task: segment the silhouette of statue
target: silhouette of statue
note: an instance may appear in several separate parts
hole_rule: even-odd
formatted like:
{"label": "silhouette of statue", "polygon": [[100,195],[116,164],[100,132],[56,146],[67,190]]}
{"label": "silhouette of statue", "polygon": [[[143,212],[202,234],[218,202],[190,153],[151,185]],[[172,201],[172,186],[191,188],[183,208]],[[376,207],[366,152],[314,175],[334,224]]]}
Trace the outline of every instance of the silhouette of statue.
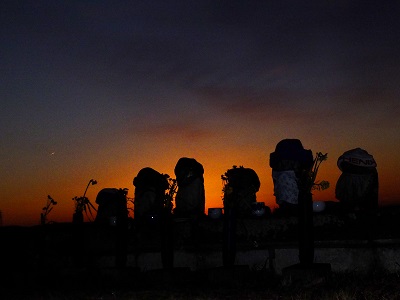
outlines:
{"label": "silhouette of statue", "polygon": [[134,214],[134,218],[137,220],[148,218],[158,218],[161,214],[163,208],[165,196],[165,191],[168,189],[169,185],[167,178],[162,174],[155,170],[149,167],[147,167],[140,170],[137,175],[133,180],[133,184],[135,187]]}
{"label": "silhouette of statue", "polygon": [[256,202],[256,194],[260,187],[260,181],[258,176],[254,170],[249,168],[245,168],[242,166],[238,167],[234,166],[233,168],[228,170],[224,175],[223,178],[226,182],[224,189],[224,207],[229,206],[234,206],[238,216],[250,216],[252,213],[252,204]]}
{"label": "silhouette of statue", "polygon": [[312,203],[311,184],[310,174],[314,161],[312,151],[304,149],[300,140],[296,139],[284,139],[278,143],[274,152],[270,154],[270,163],[274,185],[274,193],[277,203],[282,210],[298,216],[299,254],[300,264],[305,265],[312,265],[314,258],[313,214]]}
{"label": "silhouette of statue", "polygon": [[165,206],[166,194],[166,190],[169,189],[168,175],[162,174],[151,168],[147,167],[140,170],[138,174],[133,181],[135,188],[134,211],[134,219],[139,239],[143,240],[150,239],[155,239],[159,241],[162,263],[165,268],[172,268],[174,255],[173,250],[173,232],[171,212],[168,206]]}
{"label": "silhouette of statue", "polygon": [[96,217],[95,222],[114,226],[119,225],[126,225],[128,220],[127,203],[126,197],[127,193],[127,189],[107,188],[103,188],[98,194],[95,201],[98,205],[98,209]]}
{"label": "silhouette of statue", "polygon": [[181,217],[199,217],[204,215],[205,205],[205,199],[204,180],[203,176],[204,172],[203,166],[193,158],[182,157],[178,161],[175,167],[174,171],[176,178],[178,189],[175,199],[175,204],[174,215]]}
{"label": "silhouette of statue", "polygon": [[128,217],[127,202],[126,197],[127,193],[127,189],[107,188],[103,188],[98,194],[95,202],[99,205],[95,221],[95,223],[106,226],[108,226],[112,229],[115,240],[115,247],[116,267],[125,267],[127,260],[127,245]]}
{"label": "silhouette of statue", "polygon": [[355,211],[364,210],[375,211],[378,207],[378,178],[377,165],[372,155],[370,155],[367,151],[360,148],[356,148],[345,152],[338,158],[337,164],[342,173],[339,178],[336,185],[335,192],[336,197],[340,202],[346,211]]}
{"label": "silhouette of statue", "polygon": [[251,204],[256,203],[256,193],[260,187],[260,182],[256,173],[253,169],[233,166],[233,168],[229,169],[221,177],[224,183],[224,196],[223,200],[224,206],[223,229],[223,266],[228,267],[233,266],[235,262],[236,252],[236,239],[237,217],[247,217],[251,216],[253,208]]}
{"label": "silhouette of statue", "polygon": [[301,190],[307,183],[307,178],[306,177],[313,164],[313,158],[312,151],[304,149],[300,140],[296,139],[283,139],[276,146],[275,152],[270,154],[270,166],[272,169],[272,175],[274,186],[274,195],[276,198],[276,202],[282,211],[297,213],[297,206],[299,202],[299,197]]}

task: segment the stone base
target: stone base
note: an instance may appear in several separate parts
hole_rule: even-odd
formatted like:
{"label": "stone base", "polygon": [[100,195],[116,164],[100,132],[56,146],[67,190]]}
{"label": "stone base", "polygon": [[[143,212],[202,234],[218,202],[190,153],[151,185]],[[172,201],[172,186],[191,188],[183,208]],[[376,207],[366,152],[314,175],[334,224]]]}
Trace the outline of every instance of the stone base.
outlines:
{"label": "stone base", "polygon": [[282,285],[287,286],[297,285],[306,287],[323,284],[328,284],[331,271],[331,265],[328,263],[314,263],[312,264],[297,264],[287,267],[282,270]]}

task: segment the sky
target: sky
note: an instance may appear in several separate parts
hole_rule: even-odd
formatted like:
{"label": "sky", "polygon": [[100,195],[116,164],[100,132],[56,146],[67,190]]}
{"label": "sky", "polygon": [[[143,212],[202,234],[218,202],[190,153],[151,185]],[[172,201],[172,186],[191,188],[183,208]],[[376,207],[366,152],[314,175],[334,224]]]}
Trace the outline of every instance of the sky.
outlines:
{"label": "sky", "polygon": [[222,207],[222,174],[234,165],[252,168],[257,172],[262,184],[256,198],[273,208],[275,204],[269,156],[279,141],[286,138],[299,138],[307,150],[328,153],[328,160],[322,163],[317,179],[330,181],[328,190],[314,193],[314,200],[335,201],[335,185],[340,173],[335,162],[343,152],[360,146],[374,156],[378,166],[380,205],[400,202],[400,118],[400,17],[400,1],[243,1],[233,0],[77,1],[71,0],[0,1],[0,139],[0,207],[3,225],[37,226],[48,194],[58,203],[47,218],[56,222],[71,222],[74,209],[73,197],[82,196],[90,179],[95,179],[99,183],[89,187],[86,195],[94,203],[97,193],[104,188],[129,188],[128,196],[133,198],[134,188],[132,181],[141,168],[149,167],[175,178],[173,171],[179,157],[193,157],[205,168],[206,207]]}

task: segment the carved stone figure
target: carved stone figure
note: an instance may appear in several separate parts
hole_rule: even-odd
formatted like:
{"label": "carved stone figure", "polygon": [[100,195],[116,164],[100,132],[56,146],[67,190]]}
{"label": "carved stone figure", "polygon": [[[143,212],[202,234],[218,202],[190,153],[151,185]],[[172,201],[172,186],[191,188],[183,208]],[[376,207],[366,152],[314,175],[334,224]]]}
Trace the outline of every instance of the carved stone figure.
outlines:
{"label": "carved stone figure", "polygon": [[365,150],[360,148],[356,148],[345,152],[338,158],[337,164],[342,173],[337,182],[335,192],[337,198],[346,210],[350,211],[359,210],[375,210],[378,206],[378,178],[377,165],[372,155]]}
{"label": "carved stone figure", "polygon": [[204,172],[203,166],[193,158],[182,157],[178,161],[174,170],[178,187],[175,199],[175,208],[174,212],[175,216],[190,217],[200,216],[204,214],[205,206],[205,199],[204,180],[203,176]]}
{"label": "carved stone figure", "polygon": [[168,181],[164,175],[153,169],[149,167],[147,167],[140,170],[132,182],[135,187],[134,214],[134,219],[139,219],[147,216],[159,217],[163,208],[165,193],[169,186]]}

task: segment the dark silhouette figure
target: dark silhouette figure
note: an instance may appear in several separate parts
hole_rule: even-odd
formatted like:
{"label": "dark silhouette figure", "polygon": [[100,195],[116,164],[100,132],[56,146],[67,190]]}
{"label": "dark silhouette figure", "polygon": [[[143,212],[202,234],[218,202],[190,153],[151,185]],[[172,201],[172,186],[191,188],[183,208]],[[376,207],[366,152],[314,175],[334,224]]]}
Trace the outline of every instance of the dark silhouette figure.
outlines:
{"label": "dark silhouette figure", "polygon": [[234,265],[236,254],[236,234],[237,218],[242,217],[251,216],[252,210],[252,204],[256,202],[256,193],[260,187],[260,182],[258,176],[254,170],[249,168],[239,167],[234,166],[233,168],[228,170],[222,177],[224,183],[224,206],[223,229],[223,263],[224,267],[230,267]]}
{"label": "dark silhouette figure", "polygon": [[147,167],[140,170],[138,174],[133,181],[135,188],[134,211],[134,219],[140,238],[158,239],[160,243],[161,258],[164,268],[173,268],[173,231],[171,211],[169,205],[166,205],[166,190],[169,189],[168,175],[164,175],[151,168]]}
{"label": "dark silhouette figure", "polygon": [[310,177],[310,172],[314,162],[312,152],[313,151],[304,149],[300,140],[296,139],[284,139],[278,143],[274,152],[270,154],[270,163],[274,185],[274,194],[278,205],[281,210],[291,213],[297,214],[298,218],[299,248],[299,259],[301,264],[312,264],[314,259],[313,215],[312,198],[311,190],[312,184]]}
{"label": "dark silhouette figure", "polygon": [[276,198],[276,202],[281,210],[282,211],[291,212],[297,215],[300,191],[300,186],[305,184],[307,173],[311,168],[313,163],[313,158],[312,151],[304,149],[300,140],[296,139],[284,139],[277,144],[274,152],[270,154],[270,166],[272,169],[272,175],[274,186],[274,194]]}
{"label": "dark silhouette figure", "polygon": [[174,216],[175,220],[181,219],[181,224],[185,224],[189,230],[190,234],[185,241],[190,243],[194,249],[198,249],[202,246],[199,242],[200,233],[199,222],[205,215],[205,204],[204,173],[204,167],[196,159],[192,158],[182,157],[178,161],[174,169],[174,171],[176,178],[177,190],[175,200]]}
{"label": "dark silhouette figure", "polygon": [[241,167],[234,167],[228,170],[223,176],[223,178],[226,182],[224,189],[224,207],[230,206],[234,207],[239,217],[240,216],[251,216],[252,213],[253,203],[256,203],[256,194],[259,190],[260,186],[260,182],[259,178],[257,174],[253,169]]}
{"label": "dark silhouette figure", "polygon": [[204,180],[203,176],[204,172],[203,166],[193,158],[182,157],[178,161],[175,167],[174,171],[176,178],[178,189],[175,199],[175,204],[174,215],[178,217],[186,217],[195,218],[195,219],[204,215],[205,207],[205,199]]}
{"label": "dark silhouette figure", "polygon": [[126,200],[127,191],[126,189],[108,188],[103,188],[98,194],[95,201],[98,205],[97,214],[95,220],[96,223],[105,224],[113,226],[127,226],[128,219],[127,204],[127,198]]}
{"label": "dark silhouette figure", "polygon": [[103,188],[98,194],[95,201],[98,205],[98,211],[94,222],[114,231],[115,243],[115,247],[116,267],[126,267],[127,258],[128,232],[128,218],[127,201],[126,197],[127,193],[127,189],[107,188]]}
{"label": "dark silhouette figure", "polygon": [[372,155],[360,148],[356,148],[345,152],[338,158],[337,164],[342,173],[337,182],[335,191],[336,197],[340,202],[346,211],[375,210],[378,208],[378,178],[377,165]]}
{"label": "dark silhouette figure", "polygon": [[336,197],[339,201],[343,212],[345,216],[354,216],[350,218],[351,222],[355,221],[353,228],[358,236],[363,236],[368,239],[373,239],[376,227],[378,204],[378,190],[379,186],[378,179],[377,165],[372,155],[360,148],[356,148],[345,152],[338,159],[337,164],[342,173],[337,182],[335,190]]}
{"label": "dark silhouette figure", "polygon": [[133,181],[133,185],[135,186],[134,215],[135,220],[146,221],[144,220],[151,221],[160,218],[164,205],[165,193],[169,186],[166,176],[149,167],[147,167],[140,170]]}

